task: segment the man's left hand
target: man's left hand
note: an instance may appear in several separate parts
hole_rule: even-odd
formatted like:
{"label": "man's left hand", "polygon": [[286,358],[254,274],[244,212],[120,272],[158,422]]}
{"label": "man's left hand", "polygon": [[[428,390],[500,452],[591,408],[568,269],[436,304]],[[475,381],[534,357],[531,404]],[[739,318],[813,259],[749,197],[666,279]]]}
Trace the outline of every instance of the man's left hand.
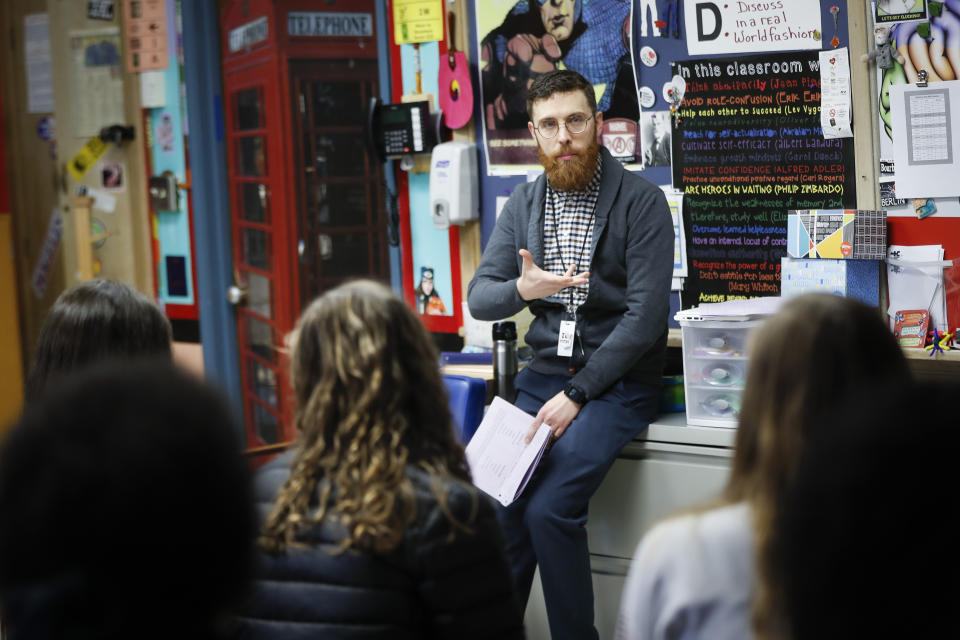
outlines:
{"label": "man's left hand", "polygon": [[539,411],[525,438],[525,443],[530,443],[541,424],[546,424],[552,429],[554,439],[558,439],[565,431],[579,412],[582,406],[574,402],[561,391],[543,405]]}

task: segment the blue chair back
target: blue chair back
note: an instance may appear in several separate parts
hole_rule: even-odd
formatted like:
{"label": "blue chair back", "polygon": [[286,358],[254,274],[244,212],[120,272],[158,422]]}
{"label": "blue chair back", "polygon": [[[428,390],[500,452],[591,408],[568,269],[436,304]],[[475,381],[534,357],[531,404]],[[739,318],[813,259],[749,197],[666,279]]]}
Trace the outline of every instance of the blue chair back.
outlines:
{"label": "blue chair back", "polygon": [[486,383],[483,379],[457,375],[450,375],[444,374],[443,378],[448,390],[450,410],[458,430],[458,436],[462,444],[466,445],[472,437],[481,422],[486,399]]}

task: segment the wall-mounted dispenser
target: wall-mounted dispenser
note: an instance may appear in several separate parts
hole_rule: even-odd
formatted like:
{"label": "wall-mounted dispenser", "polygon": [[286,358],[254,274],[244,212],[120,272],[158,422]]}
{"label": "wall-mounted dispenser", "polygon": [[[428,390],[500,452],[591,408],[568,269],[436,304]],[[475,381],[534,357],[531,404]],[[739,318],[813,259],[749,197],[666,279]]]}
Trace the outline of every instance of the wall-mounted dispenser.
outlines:
{"label": "wall-mounted dispenser", "polygon": [[454,141],[436,145],[433,149],[430,166],[430,199],[431,213],[435,227],[442,229],[448,228],[451,224],[462,225],[468,221],[478,219],[479,208],[477,149],[475,143]]}

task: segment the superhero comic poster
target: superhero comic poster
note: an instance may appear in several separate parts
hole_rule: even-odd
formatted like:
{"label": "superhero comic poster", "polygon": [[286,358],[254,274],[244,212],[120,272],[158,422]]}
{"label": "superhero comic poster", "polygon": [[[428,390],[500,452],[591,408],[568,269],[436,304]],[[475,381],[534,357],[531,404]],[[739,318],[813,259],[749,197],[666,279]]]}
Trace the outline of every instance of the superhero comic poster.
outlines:
{"label": "superhero comic poster", "polygon": [[540,169],[536,143],[527,129],[526,89],[537,76],[554,69],[572,69],[583,75],[594,87],[598,110],[604,114],[604,128],[601,132],[601,143],[628,166],[640,162],[639,110],[632,54],[632,2],[628,0],[485,0],[476,4],[480,65],[483,129],[488,172],[492,174],[518,174]]}

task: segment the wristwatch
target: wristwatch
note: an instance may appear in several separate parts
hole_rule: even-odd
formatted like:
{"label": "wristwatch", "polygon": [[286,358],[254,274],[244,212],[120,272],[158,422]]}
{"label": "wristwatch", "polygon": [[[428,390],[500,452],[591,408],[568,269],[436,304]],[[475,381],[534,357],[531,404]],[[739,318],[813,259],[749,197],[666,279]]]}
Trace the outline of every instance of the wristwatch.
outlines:
{"label": "wristwatch", "polygon": [[571,400],[579,405],[584,405],[588,400],[586,392],[572,382],[572,381],[567,383],[564,389],[564,394]]}

